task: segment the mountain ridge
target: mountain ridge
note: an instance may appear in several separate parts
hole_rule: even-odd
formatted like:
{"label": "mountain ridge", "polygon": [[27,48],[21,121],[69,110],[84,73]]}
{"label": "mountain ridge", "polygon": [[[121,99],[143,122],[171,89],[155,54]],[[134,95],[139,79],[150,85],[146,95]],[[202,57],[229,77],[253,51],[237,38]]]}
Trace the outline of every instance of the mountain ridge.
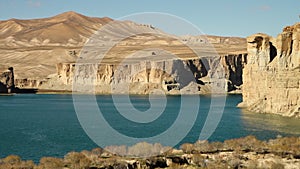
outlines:
{"label": "mountain ridge", "polygon": [[104,18],[88,17],[75,12],[67,12],[48,18],[34,19],[30,20],[30,19],[23,20],[19,19],[11,19],[3,21],[0,21],[0,39],[4,40],[7,47],[12,46],[19,46],[13,42],[17,41],[26,43],[27,42],[31,43],[38,42],[42,45],[51,44],[55,44],[59,43],[59,45],[68,44],[69,41],[75,45],[82,45],[85,40],[93,33],[98,30],[101,26],[113,20],[107,17]]}
{"label": "mountain ridge", "polygon": [[[14,46],[15,47],[21,44],[19,43],[14,43],[17,41],[22,42],[23,46],[26,42],[30,43],[32,39],[33,42],[38,41],[41,47],[49,43],[51,44],[64,45],[71,41],[73,45],[82,46],[84,41],[88,38],[102,26],[114,20],[108,17],[90,17],[77,13],[73,11],[69,11],[48,18],[28,19],[18,19],[14,18],[6,20],[0,20],[0,39],[6,43],[6,47]],[[212,39],[216,39],[220,37],[215,35],[204,35]],[[227,36],[223,38],[230,39],[236,39],[241,37],[231,37]],[[180,37],[185,37],[189,35],[179,36]],[[52,38],[55,36],[60,38]],[[214,40],[211,41],[214,42]]]}
{"label": "mountain ridge", "polygon": [[[112,29],[112,33],[126,34],[131,33],[128,31],[139,32],[156,32],[165,33],[157,28],[147,25],[130,21],[117,21],[107,17],[97,18],[99,17],[89,17],[72,11],[68,11],[48,18],[30,19],[12,19],[0,21],[0,56],[3,62],[1,64],[8,67],[11,66],[15,68],[15,75],[16,79],[27,79],[42,80],[56,73],[56,65],[59,63],[76,62],[82,48],[90,37],[104,25],[112,21],[116,23]],[[209,43],[213,44],[219,54],[224,54],[238,51],[237,53],[246,53],[246,42],[245,38],[210,36],[212,35],[204,36],[191,36],[184,42],[184,37],[178,36],[174,36],[176,40],[193,45],[195,44],[204,43],[203,39],[207,39]],[[112,56],[112,60],[121,55],[126,55],[130,46],[132,50],[139,50],[140,45],[156,46],[158,48],[165,46],[169,46],[174,53],[181,55],[189,55],[185,51],[173,46],[173,41],[167,38],[161,37],[145,37],[141,36],[138,38],[131,38],[119,44],[121,51],[115,51]],[[109,32],[103,36],[103,45],[110,42],[115,37]]]}

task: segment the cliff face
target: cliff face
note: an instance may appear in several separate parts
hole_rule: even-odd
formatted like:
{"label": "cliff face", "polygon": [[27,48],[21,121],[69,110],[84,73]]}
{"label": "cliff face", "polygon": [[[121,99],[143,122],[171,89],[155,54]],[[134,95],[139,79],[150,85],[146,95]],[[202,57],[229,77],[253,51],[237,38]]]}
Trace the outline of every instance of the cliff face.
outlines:
{"label": "cliff face", "polygon": [[[237,37],[223,37],[206,35],[190,36],[177,36],[169,34],[157,28],[150,25],[141,24],[130,21],[114,21],[109,18],[98,18],[85,16],[74,12],[68,12],[48,18],[26,20],[18,19],[11,19],[0,22],[0,57],[2,62],[15,68],[15,83],[18,88],[54,88],[60,81],[57,77],[56,79],[51,75],[56,74],[56,65],[59,63],[68,63],[75,62],[79,59],[84,47],[90,38],[94,37],[96,32],[100,33],[91,46],[96,45],[99,47],[107,47],[113,44],[117,44],[111,52],[108,61],[111,64],[118,60],[122,59],[130,54],[134,55],[139,52],[144,52],[143,58],[154,52],[155,56],[159,57],[159,49],[172,53],[182,59],[186,60],[194,57],[193,52],[187,46],[191,47],[201,53],[201,57],[220,55],[224,56],[233,53],[237,54],[246,53],[246,39]],[[70,88],[62,84],[62,90]],[[89,48],[87,52],[90,53],[94,52]],[[120,42],[120,37],[125,38]],[[236,71],[233,67],[232,72]],[[99,32],[100,27],[102,31]]]}
{"label": "cliff face", "polygon": [[243,102],[239,106],[247,107],[250,111],[279,114],[285,116],[293,116],[300,117],[300,61],[299,44],[300,46],[300,24],[295,24],[297,25],[287,27],[277,36],[275,46],[272,44],[270,36],[263,34],[256,34],[248,37],[247,40],[248,44],[247,48],[248,52],[248,58],[249,62],[245,65],[243,77]]}
{"label": "cliff face", "polygon": [[[218,86],[219,90],[224,90],[229,91],[237,89],[242,83],[242,69],[246,58],[246,54],[240,54],[238,55],[230,55],[215,57],[204,57],[200,59],[174,60],[162,60],[140,61],[135,63],[123,64],[119,65],[113,64],[77,64],[79,70],[76,76],[74,77],[75,67],[75,63],[61,63],[57,65],[57,76],[55,81],[59,81],[59,86],[56,86],[53,79],[49,81],[47,86],[51,83],[52,89],[59,88],[69,89],[71,89],[74,78],[76,79],[77,85],[85,86],[89,84],[93,84],[92,74],[95,73],[96,93],[111,93],[112,91],[118,93],[123,93],[129,89],[129,93],[136,94],[147,94],[153,92],[153,89],[162,89],[169,94],[175,94],[184,93],[188,94],[209,93],[212,85]],[[223,70],[224,70],[224,75],[216,75]],[[226,81],[222,76],[226,78]]]}
{"label": "cliff face", "polygon": [[13,68],[11,67],[7,69],[0,73],[0,93],[11,93],[14,88],[14,75]]}
{"label": "cliff face", "polygon": [[237,55],[230,55],[222,56],[220,57],[222,65],[223,68],[224,66],[225,76],[226,80],[227,78],[227,83],[228,85],[226,89],[228,92],[233,91],[238,89],[240,90],[243,83],[243,79],[242,78],[243,74],[243,70],[244,66],[247,62],[247,54],[239,54]]}
{"label": "cliff face", "polygon": [[19,88],[38,88],[47,80],[43,80],[33,79],[26,78],[24,79],[15,79],[15,86]]}

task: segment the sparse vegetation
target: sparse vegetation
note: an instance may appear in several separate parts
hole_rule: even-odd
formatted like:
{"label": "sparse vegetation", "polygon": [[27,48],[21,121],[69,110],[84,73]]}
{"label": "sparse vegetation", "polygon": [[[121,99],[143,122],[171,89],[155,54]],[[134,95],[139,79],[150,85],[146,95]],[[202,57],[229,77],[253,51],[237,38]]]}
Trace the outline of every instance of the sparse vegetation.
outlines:
{"label": "sparse vegetation", "polygon": [[22,161],[20,157],[15,155],[10,155],[5,158],[0,160],[0,168],[3,169],[33,169],[35,165],[34,165],[33,161],[29,160],[31,161]]}
{"label": "sparse vegetation", "polygon": [[87,158],[84,154],[76,152],[71,152],[67,154],[64,159],[66,166],[67,167],[73,169],[89,169],[90,163],[91,165],[91,160]]}
{"label": "sparse vegetation", "polygon": [[37,169],[63,169],[64,167],[64,163],[62,159],[50,157],[44,157],[40,159],[40,163],[39,164],[36,168]]}
{"label": "sparse vegetation", "polygon": [[[195,144],[187,143],[181,145],[180,150],[172,149],[169,147],[165,147],[160,144],[151,144],[144,142],[139,143],[131,147],[121,146],[110,146],[105,149],[97,148],[90,151],[74,152],[68,153],[63,159],[51,157],[45,157],[41,158],[39,164],[34,164],[33,161],[23,161],[19,156],[11,155],[0,160],[0,169],[87,169],[98,169],[102,168],[119,169],[125,168],[136,169],[169,168],[175,169],[190,168],[188,169],[199,168],[212,169],[235,168],[261,169],[264,168],[277,169],[288,168],[300,168],[300,137],[280,137],[266,141],[257,140],[254,136],[248,136],[243,138],[233,139],[222,142],[197,141]],[[119,156],[117,153],[121,153]],[[154,155],[151,157],[148,155]]]}

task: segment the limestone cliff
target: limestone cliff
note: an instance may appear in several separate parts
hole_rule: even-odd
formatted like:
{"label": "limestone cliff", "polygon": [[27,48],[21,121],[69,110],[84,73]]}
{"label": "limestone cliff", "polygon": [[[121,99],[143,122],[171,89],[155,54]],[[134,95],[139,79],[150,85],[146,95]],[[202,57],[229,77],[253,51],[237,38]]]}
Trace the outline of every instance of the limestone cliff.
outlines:
{"label": "limestone cliff", "polygon": [[248,44],[247,48],[248,52],[248,63],[245,65],[243,77],[243,101],[239,106],[246,107],[252,111],[258,112],[279,114],[285,116],[293,116],[300,117],[300,55],[299,51],[300,39],[300,22],[298,24],[284,28],[283,32],[274,40],[269,36],[265,34],[256,34],[248,37],[247,40]]}
{"label": "limestone cliff", "polygon": [[14,74],[13,69],[14,68],[10,67],[9,68],[3,71],[1,71],[0,76],[0,93],[11,93],[14,88]]}
{"label": "limestone cliff", "polygon": [[[93,84],[91,80],[93,73],[96,73],[96,93],[111,93],[113,91],[117,93],[123,93],[129,89],[129,93],[136,94],[147,94],[153,92],[154,89],[161,89],[168,94],[175,94],[184,93],[188,94],[209,93],[212,85],[216,85],[222,90],[231,91],[239,88],[242,83],[242,71],[243,65],[246,60],[246,54],[241,54],[237,55],[229,55],[213,57],[206,57],[194,59],[180,60],[182,59],[156,60],[148,60],[125,64],[89,64],[61,63],[57,65],[57,76],[51,79],[40,87],[45,88],[71,90],[72,88],[73,78],[77,78],[76,81],[79,85],[86,86],[88,83]],[[75,66],[78,67],[80,76],[74,76]],[[222,71],[224,72],[223,77],[219,77],[215,74]]]}
{"label": "limestone cliff", "polygon": [[27,78],[23,79],[15,79],[15,86],[19,88],[38,88],[47,80],[45,79],[40,80],[38,79],[34,79]]}

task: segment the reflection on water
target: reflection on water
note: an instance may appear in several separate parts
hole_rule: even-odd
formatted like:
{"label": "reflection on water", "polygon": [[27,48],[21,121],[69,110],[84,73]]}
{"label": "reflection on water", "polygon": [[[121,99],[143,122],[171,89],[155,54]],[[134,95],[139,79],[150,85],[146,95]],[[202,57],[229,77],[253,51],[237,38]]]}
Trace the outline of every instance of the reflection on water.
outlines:
{"label": "reflection on water", "polygon": [[247,128],[250,130],[257,131],[268,130],[273,131],[277,131],[281,133],[284,133],[294,135],[300,135],[300,119],[293,118],[287,117],[283,117],[278,115],[268,114],[263,114],[251,112],[246,110],[242,109],[241,118],[242,119],[245,126],[245,128]]}

